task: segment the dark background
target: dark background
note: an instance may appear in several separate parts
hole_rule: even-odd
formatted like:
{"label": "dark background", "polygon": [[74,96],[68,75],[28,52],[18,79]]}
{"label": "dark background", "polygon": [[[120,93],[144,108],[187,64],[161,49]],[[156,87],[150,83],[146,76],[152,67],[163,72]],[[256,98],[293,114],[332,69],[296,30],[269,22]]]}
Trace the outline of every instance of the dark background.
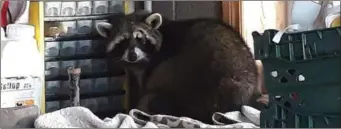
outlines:
{"label": "dark background", "polygon": [[[221,18],[222,14],[221,13],[221,1],[153,1],[152,4],[152,11],[154,12],[158,12],[162,14],[169,19],[176,20],[188,19],[193,18],[200,17],[217,18]],[[143,9],[143,1],[137,1],[139,2],[135,2],[135,10],[139,10]]]}

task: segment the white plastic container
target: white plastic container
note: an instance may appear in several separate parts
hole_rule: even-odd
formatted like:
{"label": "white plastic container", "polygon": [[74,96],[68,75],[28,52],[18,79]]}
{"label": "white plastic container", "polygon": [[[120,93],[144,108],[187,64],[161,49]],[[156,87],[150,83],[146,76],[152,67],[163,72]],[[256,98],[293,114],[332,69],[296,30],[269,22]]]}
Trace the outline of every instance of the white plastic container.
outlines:
{"label": "white plastic container", "polygon": [[[25,105],[37,105],[40,109],[41,103],[41,98],[43,94],[42,89],[43,84],[44,68],[43,57],[39,53],[36,41],[33,36],[34,36],[34,27],[30,25],[18,24],[11,24],[7,26],[7,38],[1,38],[1,108],[9,107],[13,107]],[[4,36],[4,33],[1,33],[2,37]]]}
{"label": "white plastic container", "polygon": [[300,29],[300,30],[304,31],[305,30],[310,30],[315,29],[313,25],[313,24],[317,17],[321,9],[321,5],[320,4],[313,1],[295,1],[294,0],[291,15],[292,13],[291,20],[291,24],[298,24]]}

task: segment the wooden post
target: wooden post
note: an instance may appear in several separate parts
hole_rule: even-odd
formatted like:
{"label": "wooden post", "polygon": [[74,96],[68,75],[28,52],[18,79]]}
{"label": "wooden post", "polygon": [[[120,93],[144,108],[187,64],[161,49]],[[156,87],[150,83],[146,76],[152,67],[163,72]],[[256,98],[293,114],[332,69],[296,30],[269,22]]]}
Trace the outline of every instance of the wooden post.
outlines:
{"label": "wooden post", "polygon": [[277,1],[276,4],[276,29],[282,30],[286,28],[289,25],[288,20],[289,15],[287,14],[289,14],[288,7],[288,1]]}
{"label": "wooden post", "polygon": [[[41,1],[30,1],[29,12],[29,24],[34,26],[35,28],[35,38],[37,42],[37,45],[39,52],[41,55],[42,60],[44,60],[44,13],[43,2]],[[41,106],[41,113],[45,113],[45,85],[44,81],[43,81],[42,85],[42,89]],[[44,76],[42,76],[42,80],[46,80],[45,79]],[[42,69],[44,69],[45,66],[41,68]],[[41,74],[44,75],[44,73]],[[42,63],[44,63],[43,61]]]}
{"label": "wooden post", "polygon": [[[130,90],[129,81],[127,73],[125,73],[125,80],[123,86],[124,91],[125,89],[125,95],[123,103],[124,108],[128,110],[127,112],[129,112],[129,109],[131,105],[130,106],[130,101],[129,101],[131,98]],[[135,11],[134,8],[135,8],[134,5],[134,1],[124,0],[124,10],[125,14],[127,14],[131,13]]]}
{"label": "wooden post", "polygon": [[242,1],[222,1],[222,17],[225,22],[229,24],[234,28],[240,33],[242,32]]}

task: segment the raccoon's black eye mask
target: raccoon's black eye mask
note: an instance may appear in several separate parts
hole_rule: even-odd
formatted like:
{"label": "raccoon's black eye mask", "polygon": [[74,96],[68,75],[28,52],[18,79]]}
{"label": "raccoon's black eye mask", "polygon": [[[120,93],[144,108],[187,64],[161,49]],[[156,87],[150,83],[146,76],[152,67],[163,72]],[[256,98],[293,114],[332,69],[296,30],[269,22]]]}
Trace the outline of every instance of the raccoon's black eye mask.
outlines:
{"label": "raccoon's black eye mask", "polygon": [[[134,30],[135,30],[132,34],[128,33],[122,33],[116,34],[116,35],[113,39],[108,45],[107,48],[107,52],[109,52],[113,50],[115,46],[115,45],[132,36],[134,38],[144,38],[148,40],[152,45],[154,45],[157,50],[159,50],[161,46],[161,45],[153,36],[157,35],[158,37],[159,35],[160,34],[155,34],[155,32],[151,32],[147,30],[152,29],[156,30],[161,26],[162,22],[162,16],[158,13],[153,13],[146,18],[144,22],[149,26],[144,26],[142,23],[140,26],[134,27],[133,31]],[[113,25],[109,23],[105,22],[101,22],[96,25],[96,28],[98,32],[102,37],[109,38],[109,32],[113,29]]]}
{"label": "raccoon's black eye mask", "polygon": [[140,28],[136,28],[137,31],[133,32],[133,36],[135,39],[140,38],[144,38],[148,40],[149,40],[150,43],[155,46],[158,47],[159,44],[158,44],[157,40],[153,37],[151,33],[146,31],[146,29]]}

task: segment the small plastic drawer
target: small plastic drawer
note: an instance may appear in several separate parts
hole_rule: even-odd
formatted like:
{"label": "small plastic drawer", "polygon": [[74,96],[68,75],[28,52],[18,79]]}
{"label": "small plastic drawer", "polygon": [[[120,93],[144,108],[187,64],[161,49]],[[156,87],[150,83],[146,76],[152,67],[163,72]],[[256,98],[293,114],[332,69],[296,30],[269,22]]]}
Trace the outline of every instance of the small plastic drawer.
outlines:
{"label": "small plastic drawer", "polygon": [[94,85],[93,80],[94,79],[81,79],[79,83],[80,88],[80,92],[81,94],[85,94],[91,92],[93,92],[92,86]]}
{"label": "small plastic drawer", "polygon": [[48,112],[52,112],[60,109],[60,102],[58,101],[49,101],[51,102],[46,102],[46,110],[47,114]]}
{"label": "small plastic drawer", "polygon": [[60,48],[60,56],[65,57],[71,57],[76,55],[76,49],[77,41],[63,41],[62,43],[61,41]]}
{"label": "small plastic drawer", "polygon": [[64,2],[64,0],[61,4],[61,16],[75,16],[76,12],[76,2]]}
{"label": "small plastic drawer", "polygon": [[55,61],[53,62],[45,62],[45,76],[47,80],[51,79],[52,78],[57,78],[59,75],[60,67],[60,63],[59,61]]}
{"label": "small plastic drawer", "polygon": [[93,1],[93,14],[107,14],[109,10],[109,1]]}
{"label": "small plastic drawer", "polygon": [[95,98],[91,98],[89,99],[81,99],[80,101],[80,105],[90,109],[92,112],[97,112],[98,108],[98,104],[96,99]]}
{"label": "small plastic drawer", "polygon": [[92,7],[92,1],[78,1],[77,4],[77,8],[76,15],[80,16],[85,15],[91,15]]}
{"label": "small plastic drawer", "polygon": [[92,65],[93,65],[92,59],[86,59],[82,60],[78,60],[77,63],[77,67],[80,68],[81,68],[81,74],[84,75],[89,75],[93,73],[93,69]]}
{"label": "small plastic drawer", "polygon": [[47,97],[53,97],[57,96],[57,95],[59,91],[61,86],[61,82],[59,81],[46,81],[45,84],[46,88],[46,92],[45,93]]}
{"label": "small plastic drawer", "polygon": [[108,91],[109,79],[106,77],[102,77],[104,78],[99,78],[93,79],[94,81],[93,88],[92,86],[93,92],[106,92]]}
{"label": "small plastic drawer", "polygon": [[67,69],[70,67],[76,67],[76,60],[71,60],[67,61],[60,61],[60,76],[68,76]]}
{"label": "small plastic drawer", "polygon": [[57,57],[61,54],[59,53],[60,47],[59,48],[60,44],[59,42],[45,42],[45,57]]}
{"label": "small plastic drawer", "polygon": [[90,55],[92,52],[92,44],[91,42],[93,41],[89,40],[80,40],[77,42],[76,55]]}

